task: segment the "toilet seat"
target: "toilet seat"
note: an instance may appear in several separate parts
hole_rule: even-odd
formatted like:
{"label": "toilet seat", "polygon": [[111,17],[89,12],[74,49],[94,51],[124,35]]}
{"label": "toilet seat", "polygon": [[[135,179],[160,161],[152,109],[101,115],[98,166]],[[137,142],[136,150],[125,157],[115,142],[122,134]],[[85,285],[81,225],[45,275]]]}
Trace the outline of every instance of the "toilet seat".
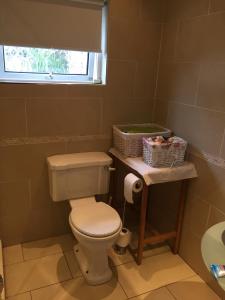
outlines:
{"label": "toilet seat", "polygon": [[117,212],[111,207],[103,202],[97,202],[90,205],[85,205],[71,210],[70,216],[70,220],[72,225],[80,232],[88,236],[95,237],[100,237],[98,238],[104,237],[111,236],[119,230],[121,226],[121,221],[119,216]]}

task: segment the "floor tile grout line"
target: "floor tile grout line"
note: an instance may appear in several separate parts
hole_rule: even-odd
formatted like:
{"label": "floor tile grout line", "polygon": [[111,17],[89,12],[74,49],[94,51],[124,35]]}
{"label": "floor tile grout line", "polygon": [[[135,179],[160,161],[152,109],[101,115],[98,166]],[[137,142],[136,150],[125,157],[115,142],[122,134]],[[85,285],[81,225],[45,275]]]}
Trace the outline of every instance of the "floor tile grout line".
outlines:
{"label": "floor tile grout line", "polygon": [[21,242],[21,251],[23,259],[23,262],[25,262],[25,260],[23,248],[23,244]]}
{"label": "floor tile grout line", "polygon": [[176,300],[178,300],[173,293],[169,290],[168,285],[165,286],[166,289],[172,297]]}
{"label": "floor tile grout line", "polygon": [[59,252],[53,253],[46,255],[33,258],[29,259],[26,259],[23,257],[24,260],[22,261],[8,264],[4,264],[4,268],[5,267],[16,265],[23,263],[32,261],[37,260],[48,257],[53,256],[60,254],[62,254],[64,256],[65,253],[68,252],[72,251],[72,249],[64,252]]}
{"label": "floor tile grout line", "polygon": [[[60,284],[71,281],[72,280],[74,280],[74,278],[70,278],[72,279],[69,279],[61,281],[46,285],[41,287],[26,291],[27,292],[23,292],[23,293],[30,292],[32,296],[32,292],[35,291],[46,288],[52,286],[59,284]],[[15,294],[17,295],[13,295],[16,296],[20,294]],[[76,277],[79,278],[81,277]]]}
{"label": "floor tile grout line", "polygon": [[69,266],[69,264],[67,260],[67,258],[64,252],[63,251],[63,255],[66,262],[66,264],[68,268],[72,279],[74,278],[71,270]]}
{"label": "floor tile grout line", "polygon": [[125,290],[120,282],[118,277],[116,278],[119,285],[123,291],[127,298],[128,300],[129,298],[126,292],[125,291]]}

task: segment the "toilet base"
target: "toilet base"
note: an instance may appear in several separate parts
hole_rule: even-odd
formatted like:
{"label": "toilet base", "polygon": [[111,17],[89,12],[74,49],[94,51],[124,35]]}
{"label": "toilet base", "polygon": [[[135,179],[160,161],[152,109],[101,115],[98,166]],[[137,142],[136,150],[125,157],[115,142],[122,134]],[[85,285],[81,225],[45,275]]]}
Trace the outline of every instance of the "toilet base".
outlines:
{"label": "toilet base", "polygon": [[74,253],[77,261],[79,265],[81,271],[85,279],[89,285],[99,285],[104,283],[108,281],[112,278],[112,272],[108,264],[108,257],[106,253],[98,253],[95,257],[94,264],[92,259],[89,261],[93,262],[91,263],[88,262],[88,258],[85,254],[85,250],[81,247],[79,243],[74,247]]}

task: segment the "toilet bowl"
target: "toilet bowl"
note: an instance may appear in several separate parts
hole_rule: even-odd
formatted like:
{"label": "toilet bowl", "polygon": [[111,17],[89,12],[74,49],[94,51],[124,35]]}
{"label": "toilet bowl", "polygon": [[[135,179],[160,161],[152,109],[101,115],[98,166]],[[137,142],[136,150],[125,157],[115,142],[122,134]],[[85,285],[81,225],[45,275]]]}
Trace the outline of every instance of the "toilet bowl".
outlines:
{"label": "toilet bowl", "polygon": [[100,152],[88,152],[86,153],[79,153],[59,155],[55,155],[47,158],[50,194],[53,201],[69,201],[71,207],[71,211],[69,217],[69,223],[73,233],[78,242],[74,250],[78,263],[83,274],[89,284],[94,285],[100,284],[109,280],[112,276],[112,272],[108,264],[107,250],[116,242],[122,228],[122,224],[118,213],[110,206],[102,202],[96,202],[94,195],[104,195],[109,192],[110,166],[113,160],[106,153]]}
{"label": "toilet bowl", "polygon": [[84,204],[82,206],[82,199],[79,200],[79,204],[77,199],[69,202],[72,208],[69,218],[69,222],[73,233],[78,242],[78,243],[74,248],[74,252],[83,275],[88,283],[92,285],[97,285],[105,282],[111,279],[112,273],[108,263],[108,257],[107,250],[111,248],[116,241],[120,233],[122,226],[120,218],[117,212],[110,206],[102,202],[95,202],[94,198],[89,198],[89,202],[87,199],[83,199]]}

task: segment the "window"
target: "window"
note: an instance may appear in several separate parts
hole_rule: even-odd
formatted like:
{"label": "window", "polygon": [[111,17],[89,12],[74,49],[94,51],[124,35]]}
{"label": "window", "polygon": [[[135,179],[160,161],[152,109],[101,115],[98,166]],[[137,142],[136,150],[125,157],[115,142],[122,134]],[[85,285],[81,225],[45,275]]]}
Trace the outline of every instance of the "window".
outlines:
{"label": "window", "polygon": [[5,1],[0,1],[0,81],[11,82],[49,82],[53,83],[57,82],[70,83],[78,82],[85,83],[104,83],[106,75],[106,61],[107,55],[106,51],[107,25],[107,0],[53,0],[49,1],[37,0],[30,1],[24,0],[9,0]]}
{"label": "window", "polygon": [[0,80],[10,82],[10,81],[33,82],[68,82],[66,83],[75,82],[86,82],[101,83],[101,59],[101,54],[81,51],[74,51],[55,49],[48,49],[27,47],[5,46],[0,46]]}

